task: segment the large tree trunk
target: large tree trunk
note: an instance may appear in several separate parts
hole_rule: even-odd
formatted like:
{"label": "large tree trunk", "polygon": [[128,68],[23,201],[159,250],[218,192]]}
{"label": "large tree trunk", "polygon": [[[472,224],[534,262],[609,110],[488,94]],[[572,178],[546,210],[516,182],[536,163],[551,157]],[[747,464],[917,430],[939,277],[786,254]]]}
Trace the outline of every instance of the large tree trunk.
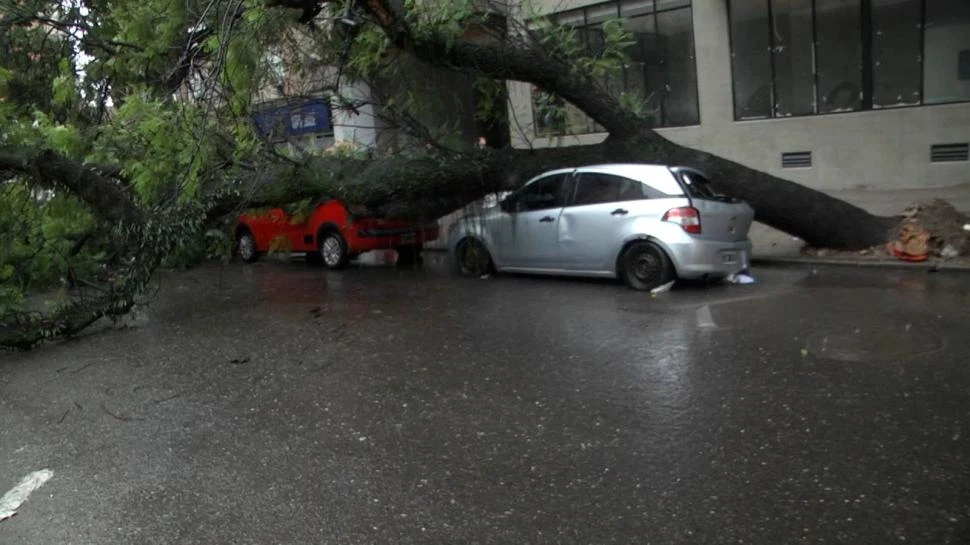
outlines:
{"label": "large tree trunk", "polygon": [[653,134],[648,137],[610,138],[596,145],[533,149],[480,150],[471,154],[449,158],[389,158],[367,161],[348,159],[315,159],[305,166],[279,173],[276,183],[253,188],[253,204],[269,204],[325,195],[367,205],[383,215],[399,217],[439,217],[492,192],[515,189],[532,177],[547,170],[601,163],[649,163],[690,166],[705,172],[720,191],[747,201],[756,210],[756,218],[763,223],[801,238],[811,245],[842,249],[861,249],[885,243],[897,219],[880,217],[823,193],[707,153],[680,146]]}

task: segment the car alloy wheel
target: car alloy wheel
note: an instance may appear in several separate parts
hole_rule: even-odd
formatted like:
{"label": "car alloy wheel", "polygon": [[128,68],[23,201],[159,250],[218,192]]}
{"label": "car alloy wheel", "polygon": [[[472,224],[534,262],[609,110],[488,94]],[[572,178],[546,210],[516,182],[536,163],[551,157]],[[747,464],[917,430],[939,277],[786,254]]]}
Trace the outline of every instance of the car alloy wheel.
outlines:
{"label": "car alloy wheel", "polygon": [[339,232],[332,231],[321,234],[319,249],[320,257],[326,267],[332,269],[341,269],[346,267],[349,261],[349,257],[346,244],[343,238]]}
{"label": "car alloy wheel", "polygon": [[251,233],[247,231],[240,234],[237,238],[237,256],[245,262],[249,263],[255,261],[258,256],[255,241]]}
{"label": "car alloy wheel", "polygon": [[326,265],[332,267],[336,266],[339,262],[341,257],[342,251],[341,243],[336,237],[331,235],[324,240],[322,251],[323,258]]}
{"label": "car alloy wheel", "polygon": [[464,276],[482,276],[488,272],[490,261],[490,257],[487,250],[482,243],[475,239],[470,238],[461,242],[457,254],[458,265],[460,274]]}

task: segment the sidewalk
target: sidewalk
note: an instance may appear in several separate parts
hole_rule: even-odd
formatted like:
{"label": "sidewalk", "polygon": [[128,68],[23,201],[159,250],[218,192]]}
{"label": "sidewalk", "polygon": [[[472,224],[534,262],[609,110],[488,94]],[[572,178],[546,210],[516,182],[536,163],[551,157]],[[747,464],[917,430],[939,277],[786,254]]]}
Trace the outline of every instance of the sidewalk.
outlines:
{"label": "sidewalk", "polygon": [[[948,201],[961,211],[970,213],[970,184],[937,188],[890,190],[851,190],[825,191],[829,195],[846,201],[877,215],[901,215],[905,208],[914,202],[930,201],[935,198],[940,198]],[[765,258],[772,259],[799,258],[804,242],[789,235],[760,223],[755,223],[749,233],[753,244],[753,255],[754,259]]]}

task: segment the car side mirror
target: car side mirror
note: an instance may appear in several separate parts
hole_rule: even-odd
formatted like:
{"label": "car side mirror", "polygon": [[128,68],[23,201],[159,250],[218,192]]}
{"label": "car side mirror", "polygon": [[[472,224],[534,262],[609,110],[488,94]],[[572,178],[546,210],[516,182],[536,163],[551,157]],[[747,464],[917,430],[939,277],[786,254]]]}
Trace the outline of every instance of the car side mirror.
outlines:
{"label": "car side mirror", "polygon": [[514,200],[511,198],[504,198],[499,204],[500,209],[504,212],[509,213],[513,211],[514,205]]}

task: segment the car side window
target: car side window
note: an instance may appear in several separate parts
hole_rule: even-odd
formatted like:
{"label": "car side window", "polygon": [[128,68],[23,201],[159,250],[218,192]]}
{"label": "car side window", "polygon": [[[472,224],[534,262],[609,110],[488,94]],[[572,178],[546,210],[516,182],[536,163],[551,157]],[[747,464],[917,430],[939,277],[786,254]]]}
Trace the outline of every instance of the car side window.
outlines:
{"label": "car side window", "polygon": [[578,206],[614,202],[646,199],[650,197],[649,188],[638,181],[619,176],[600,173],[582,173],[579,177],[575,199],[573,204]]}
{"label": "car side window", "polygon": [[568,173],[547,176],[533,182],[521,190],[514,198],[516,211],[530,211],[557,208],[564,206],[569,177]]}

